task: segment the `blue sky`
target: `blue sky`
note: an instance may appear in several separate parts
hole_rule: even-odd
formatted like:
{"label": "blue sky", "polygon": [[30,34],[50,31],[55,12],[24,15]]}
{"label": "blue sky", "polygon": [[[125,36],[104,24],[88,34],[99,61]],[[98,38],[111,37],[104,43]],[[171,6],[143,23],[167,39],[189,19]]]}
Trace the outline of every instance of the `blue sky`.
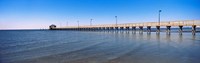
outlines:
{"label": "blue sky", "polygon": [[154,22],[158,21],[158,10],[162,9],[161,16],[161,21],[183,20],[199,20],[200,18],[200,0],[0,0],[0,29],[27,29],[48,28],[48,26],[52,24],[56,24],[58,26],[65,26],[67,21],[69,25],[73,26],[77,25],[77,21],[79,20],[80,21],[80,25],[89,25],[90,19],[94,19],[92,24],[114,24],[115,22],[115,17],[113,16],[118,16],[118,23],[128,23],[149,22]]}

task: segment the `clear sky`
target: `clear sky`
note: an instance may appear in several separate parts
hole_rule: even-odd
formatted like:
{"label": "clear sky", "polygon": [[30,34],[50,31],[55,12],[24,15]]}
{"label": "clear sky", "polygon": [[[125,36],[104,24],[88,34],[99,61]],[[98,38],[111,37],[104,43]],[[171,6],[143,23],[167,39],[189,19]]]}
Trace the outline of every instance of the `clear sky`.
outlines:
{"label": "clear sky", "polygon": [[93,20],[93,24],[114,24],[115,22],[115,16],[118,16],[118,23],[128,23],[149,22],[154,22],[158,21],[158,10],[162,10],[161,15],[161,21],[182,20],[200,20],[200,0],[0,0],[0,29],[23,29],[48,28],[48,26],[52,24],[56,24],[58,26],[66,26],[67,21],[69,25],[74,26],[72,25],[77,25],[77,22],[79,19],[80,25],[89,25],[91,17]]}

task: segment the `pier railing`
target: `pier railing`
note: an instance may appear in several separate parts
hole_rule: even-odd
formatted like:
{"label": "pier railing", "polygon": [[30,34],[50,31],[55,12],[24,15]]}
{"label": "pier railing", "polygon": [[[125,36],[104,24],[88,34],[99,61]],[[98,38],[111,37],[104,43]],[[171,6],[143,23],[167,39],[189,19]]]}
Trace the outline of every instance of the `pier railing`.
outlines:
{"label": "pier railing", "polygon": [[147,27],[147,32],[151,32],[151,27],[156,27],[156,31],[158,34],[161,30],[160,29],[161,26],[166,26],[166,32],[169,33],[170,33],[171,27],[172,26],[174,26],[179,27],[179,31],[181,35],[183,31],[183,26],[190,26],[192,27],[192,31],[191,29],[193,35],[195,35],[197,25],[198,26],[200,26],[200,20],[183,20],[181,21],[163,21],[159,23],[160,22],[153,22],[137,23],[133,23],[117,24],[106,24],[94,25],[90,26],[92,25],[78,26],[71,26],[61,27],[57,27],[53,25],[50,26],[50,29],[53,30],[132,30],[136,31],[136,27],[139,27],[139,31],[143,31],[143,27]]}
{"label": "pier railing", "polygon": [[95,25],[89,26],[91,25],[77,26],[71,26],[59,27],[62,28],[86,28],[101,27],[131,27],[146,26],[191,26],[195,25],[196,26],[200,26],[200,20],[181,20],[183,21],[179,20],[181,21],[169,21],[159,22],[161,23],[157,22],[152,22],[138,23],[131,23],[119,24],[115,25],[117,24],[105,24]]}

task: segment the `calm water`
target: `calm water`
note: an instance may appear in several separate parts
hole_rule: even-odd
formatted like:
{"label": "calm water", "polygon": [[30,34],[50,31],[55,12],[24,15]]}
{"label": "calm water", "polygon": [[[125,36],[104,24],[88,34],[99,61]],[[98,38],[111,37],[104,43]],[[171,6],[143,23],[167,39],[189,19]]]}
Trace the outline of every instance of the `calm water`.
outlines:
{"label": "calm water", "polygon": [[48,30],[44,31],[0,31],[0,63],[200,63],[200,33],[196,33],[196,35],[192,35],[192,33],[188,32],[186,32],[181,35],[178,33],[173,32],[169,35],[164,32],[159,33],[161,34],[157,34],[154,32],[147,34],[146,32],[140,33],[132,33],[132,31],[120,31],[116,32],[110,31],[51,31]]}

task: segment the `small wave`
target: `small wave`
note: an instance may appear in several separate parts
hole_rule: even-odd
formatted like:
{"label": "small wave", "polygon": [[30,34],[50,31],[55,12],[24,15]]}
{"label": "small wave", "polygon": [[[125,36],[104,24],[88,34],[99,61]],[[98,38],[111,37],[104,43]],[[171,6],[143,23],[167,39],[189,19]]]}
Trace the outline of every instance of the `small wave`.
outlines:
{"label": "small wave", "polygon": [[[10,54],[3,55],[5,56],[3,57],[8,56],[5,58],[2,59],[4,60],[14,61],[21,60],[34,58],[38,58],[40,57],[53,55],[58,54],[65,53],[69,52],[83,49],[97,45],[102,43],[101,41],[95,42],[91,41],[89,42],[79,42],[72,44],[73,43],[69,44],[64,44],[56,45],[48,47],[38,48],[39,49],[34,49],[27,51],[23,51]],[[77,45],[72,47],[71,47],[72,45]],[[67,48],[67,46],[69,47],[71,48]],[[17,55],[19,56],[16,56]]]}

